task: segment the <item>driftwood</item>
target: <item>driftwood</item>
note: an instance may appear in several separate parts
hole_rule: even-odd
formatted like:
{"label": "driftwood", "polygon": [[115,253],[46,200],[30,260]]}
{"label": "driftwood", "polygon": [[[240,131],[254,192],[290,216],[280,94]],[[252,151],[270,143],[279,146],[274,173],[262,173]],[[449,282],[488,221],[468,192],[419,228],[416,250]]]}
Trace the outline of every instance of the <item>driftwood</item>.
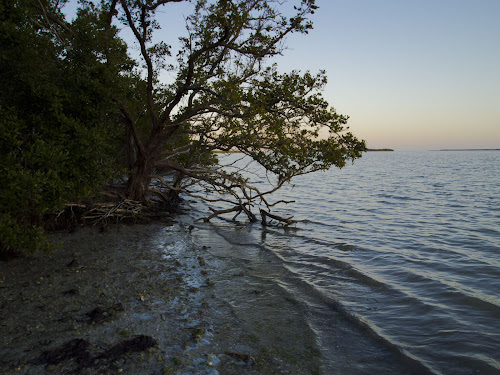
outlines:
{"label": "driftwood", "polygon": [[[185,195],[211,203],[225,203],[231,205],[228,209],[219,209],[208,207],[212,213],[206,217],[197,219],[207,222],[216,217],[230,213],[234,213],[233,221],[242,213],[247,216],[250,222],[258,222],[257,216],[252,212],[252,208],[261,205],[265,206],[269,210],[274,206],[280,203],[288,204],[294,201],[280,200],[271,204],[266,197],[283,186],[289,179],[279,179],[276,185],[271,185],[268,191],[262,191],[252,185],[245,179],[237,174],[245,168],[239,168],[235,174],[228,173],[221,167],[213,169],[201,166],[183,167],[164,159],[160,164],[164,168],[176,171],[186,181],[182,185],[179,178],[179,183],[173,186],[160,176],[155,176],[157,184],[154,194],[163,195],[160,190],[160,186],[169,191]],[[261,209],[262,225],[271,225],[267,218],[278,221],[282,226],[288,226],[299,222],[291,219],[294,217],[284,218]],[[194,184],[202,188],[194,191],[190,189]]]}
{"label": "driftwood", "polygon": [[245,212],[245,213],[249,218],[251,222],[253,222],[257,221],[257,219],[253,213],[246,208],[244,204],[240,204],[231,208],[221,210],[217,210],[211,207],[208,208],[213,212],[210,216],[209,216],[205,218],[201,218],[197,220],[202,220],[206,222],[210,221],[211,219],[220,215],[223,214],[234,212],[237,214],[233,217],[233,221],[241,212]]}
{"label": "driftwood", "polygon": [[120,220],[129,219],[134,219],[138,218],[143,214],[144,204],[141,202],[125,199],[119,202],[99,203],[95,203],[83,217],[85,220],[89,220],[95,224],[108,221],[110,219]]}
{"label": "driftwood", "polygon": [[284,218],[266,211],[260,208],[260,212],[262,220],[262,225],[266,226],[271,224],[267,222],[267,217],[268,217],[282,223],[286,227],[293,224],[297,223],[299,221],[293,220],[292,221],[293,216],[287,217],[289,218]]}
{"label": "driftwood", "polygon": [[64,205],[64,209],[54,215],[54,221],[56,226],[69,225],[73,227],[80,225],[84,223],[92,225],[123,221],[130,222],[135,222],[142,221],[154,211],[154,202],[149,200],[144,202],[135,201],[128,199],[114,200],[116,201],[102,202],[76,203],[69,203]]}

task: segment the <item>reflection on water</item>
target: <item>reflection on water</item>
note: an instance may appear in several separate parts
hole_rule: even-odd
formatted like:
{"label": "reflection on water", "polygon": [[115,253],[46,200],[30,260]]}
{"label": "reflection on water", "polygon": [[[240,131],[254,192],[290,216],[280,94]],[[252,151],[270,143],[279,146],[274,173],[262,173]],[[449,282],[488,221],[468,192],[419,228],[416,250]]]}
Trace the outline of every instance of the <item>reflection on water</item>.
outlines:
{"label": "reflection on water", "polygon": [[273,263],[285,270],[273,276],[275,283],[306,307],[308,322],[323,352],[323,365],[326,373],[358,374],[381,373],[500,374],[500,176],[500,152],[439,152],[395,153],[368,153],[360,160],[342,170],[333,170],[301,177],[278,193],[276,199],[297,200],[281,209],[282,215],[295,214],[295,219],[304,220],[294,231],[250,225],[236,233],[232,224],[220,220],[214,224],[222,235],[234,246],[260,246]]}

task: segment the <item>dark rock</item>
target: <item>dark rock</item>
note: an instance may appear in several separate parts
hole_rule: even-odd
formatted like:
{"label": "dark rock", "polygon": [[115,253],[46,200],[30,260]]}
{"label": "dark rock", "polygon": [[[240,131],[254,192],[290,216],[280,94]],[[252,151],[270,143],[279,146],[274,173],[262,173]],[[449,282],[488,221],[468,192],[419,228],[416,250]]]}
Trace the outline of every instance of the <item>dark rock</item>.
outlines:
{"label": "dark rock", "polygon": [[75,359],[79,367],[84,367],[91,363],[91,356],[89,351],[90,343],[83,339],[74,339],[55,349],[43,352],[38,359],[37,364],[56,365],[67,360]]}
{"label": "dark rock", "polygon": [[143,335],[139,335],[131,339],[125,340],[120,342],[109,349],[105,351],[101,354],[96,357],[102,359],[113,361],[121,357],[127,353],[134,352],[139,352],[144,351],[150,348],[158,345],[158,342],[150,336]]}
{"label": "dark rock", "polygon": [[256,364],[256,363],[255,359],[251,356],[247,354],[234,352],[226,352],[225,354],[233,358],[240,363],[245,365],[252,366]]}
{"label": "dark rock", "polygon": [[68,289],[70,290],[63,291],[62,294],[68,296],[70,296],[79,295],[80,293],[78,289]]}
{"label": "dark rock", "polygon": [[78,267],[80,266],[79,262],[75,259],[72,260],[72,261],[67,264],[67,267],[73,268]]}
{"label": "dark rock", "polygon": [[101,353],[93,356],[90,351],[90,344],[87,340],[81,339],[75,339],[70,341],[55,349],[43,352],[38,359],[33,362],[38,365],[46,364],[47,365],[57,365],[62,362],[70,360],[75,360],[79,370],[86,367],[107,365],[106,364],[119,362],[122,363],[121,359],[125,354],[135,352],[141,352],[153,347],[158,346],[158,342],[150,336],[141,335],[130,339],[122,341]]}
{"label": "dark rock", "polygon": [[8,262],[19,258],[25,258],[26,256],[21,251],[15,250],[0,249],[0,261],[4,262]]}
{"label": "dark rock", "polygon": [[104,316],[105,311],[104,309],[100,307],[97,307],[90,312],[86,314],[89,318],[89,323],[98,323],[104,321],[106,318],[105,314]]}
{"label": "dark rock", "polygon": [[112,306],[105,309],[99,306],[94,309],[88,313],[86,313],[87,317],[89,318],[88,321],[90,324],[95,323],[100,323],[107,320],[111,320],[116,313],[119,312],[124,311],[124,307],[122,303],[117,303]]}

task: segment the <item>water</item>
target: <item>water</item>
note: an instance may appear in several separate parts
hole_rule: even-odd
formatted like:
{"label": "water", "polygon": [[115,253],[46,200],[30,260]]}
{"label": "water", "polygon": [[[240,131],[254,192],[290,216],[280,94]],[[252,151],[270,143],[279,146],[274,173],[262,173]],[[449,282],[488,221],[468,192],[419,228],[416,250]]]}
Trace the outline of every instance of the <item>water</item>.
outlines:
{"label": "water", "polygon": [[[322,353],[322,369],[325,374],[424,374],[500,374],[500,152],[391,152],[367,153],[361,159],[341,170],[332,170],[300,177],[276,194],[275,199],[296,200],[276,213],[294,213],[295,219],[304,220],[294,229],[264,228],[256,224],[243,226],[216,219],[212,227],[234,246],[258,246],[273,265],[281,270],[270,279],[285,293],[292,296],[307,310],[307,322]],[[237,155],[227,155],[227,160],[235,159]],[[258,269],[253,275],[259,278]]]}

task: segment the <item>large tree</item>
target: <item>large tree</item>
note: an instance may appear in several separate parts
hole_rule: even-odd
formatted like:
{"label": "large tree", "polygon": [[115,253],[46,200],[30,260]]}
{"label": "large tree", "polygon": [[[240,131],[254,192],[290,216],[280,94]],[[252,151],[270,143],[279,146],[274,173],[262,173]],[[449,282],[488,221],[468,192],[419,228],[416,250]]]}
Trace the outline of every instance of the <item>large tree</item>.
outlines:
{"label": "large tree", "polygon": [[[208,184],[216,191],[229,194],[232,207],[222,211],[213,210],[215,215],[225,212],[244,212],[252,221],[256,219],[250,208],[256,200],[270,207],[265,196],[298,175],[345,165],[346,160],[359,157],[366,146],[349,132],[346,127],[347,117],[338,114],[321,96],[321,90],[326,83],[325,71],[316,74],[293,72],[281,75],[271,58],[282,53],[286,37],[292,33],[306,33],[313,27],[307,17],[317,9],[314,0],[283,2],[267,0],[196,0],[193,12],[186,20],[187,33],[180,38],[181,48],[175,55],[164,42],[153,43],[153,34],[161,28],[154,16],[159,9],[168,12],[168,7],[181,0],[112,0],[107,5],[109,14],[131,30],[138,45],[144,67],[144,108],[136,107],[134,112],[124,101],[119,104],[132,141],[130,149],[132,164],[128,182],[128,192],[131,199],[142,200],[150,189],[151,181],[160,169],[163,175],[169,172],[173,174],[173,181],[157,177],[170,192],[169,197],[180,192],[192,193],[188,188],[197,182]],[[251,157],[277,178],[267,192],[260,191],[238,173],[231,173],[219,167],[210,156],[216,150],[236,150]],[[176,74],[175,82],[168,84],[158,80],[159,74],[166,66]],[[147,117],[148,127],[140,126],[137,119],[144,121],[144,113]],[[165,33],[178,32],[166,29]]]}
{"label": "large tree", "polygon": [[[224,201],[229,207],[212,211],[208,219],[223,213],[244,214],[255,222],[255,207],[268,208],[260,212],[271,217],[268,195],[298,175],[345,165],[347,160],[359,157],[366,146],[347,130],[347,117],[338,114],[320,94],[327,81],[325,71],[314,74],[297,72],[281,73],[271,59],[283,52],[287,36],[293,33],[305,34],[313,27],[307,17],[317,9],[314,0],[275,1],[265,0],[109,0],[82,2],[73,21],[67,21],[61,9],[67,0],[0,0],[0,84],[1,176],[0,247],[29,247],[31,235],[39,236],[44,214],[61,208],[64,202],[88,196],[112,176],[118,165],[126,166],[128,199],[143,201],[153,192],[168,201],[183,193],[211,201]],[[215,151],[239,151],[261,165],[271,177],[269,188],[264,191],[257,189],[241,170],[230,170],[218,164]],[[157,12],[167,12],[179,2],[190,4],[192,11],[186,20],[186,31],[161,28]],[[119,29],[127,29],[139,48],[135,62],[129,57],[132,41],[127,46],[118,36]],[[157,37],[163,33],[179,35],[180,48],[176,51]],[[199,185],[218,195],[209,198],[196,193]],[[166,70],[174,80],[162,81],[161,74]],[[126,150],[126,163],[120,160],[120,149]]]}

